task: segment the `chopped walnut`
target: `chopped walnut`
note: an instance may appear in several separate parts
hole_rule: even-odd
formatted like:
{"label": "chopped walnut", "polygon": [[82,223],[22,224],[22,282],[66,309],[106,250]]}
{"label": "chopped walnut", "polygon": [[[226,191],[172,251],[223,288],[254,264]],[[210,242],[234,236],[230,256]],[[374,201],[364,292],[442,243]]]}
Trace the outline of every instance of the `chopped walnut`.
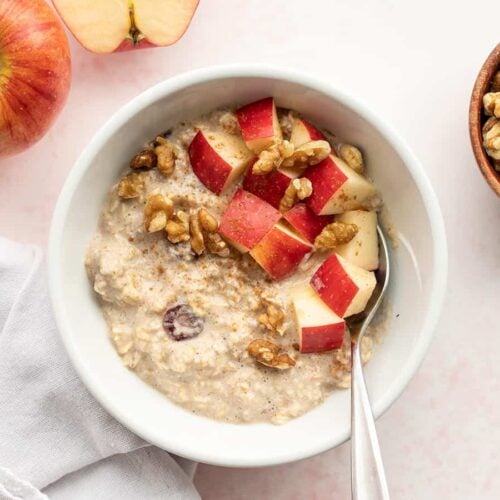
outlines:
{"label": "chopped walnut", "polygon": [[294,359],[285,353],[280,353],[280,347],[264,339],[255,339],[247,346],[247,351],[251,357],[252,357],[258,362],[268,367],[279,369],[287,369],[293,367],[296,363]]}
{"label": "chopped walnut", "polygon": [[209,212],[203,208],[198,211],[199,221],[203,229],[209,233],[215,233],[218,228],[218,222],[216,218]]}
{"label": "chopped walnut", "polygon": [[257,175],[264,175],[270,173],[282,165],[282,163],[294,153],[294,148],[293,144],[286,140],[284,140],[277,144],[272,146],[268,149],[262,151],[259,155],[258,159],[254,164],[252,168],[252,172]]}
{"label": "chopped walnut", "polygon": [[492,80],[491,85],[491,92],[500,92],[500,70],[498,71],[497,71]]}
{"label": "chopped walnut", "polygon": [[344,160],[350,168],[360,174],[364,173],[364,161],[363,156],[360,150],[356,147],[352,145],[348,144],[342,144],[337,148],[340,158]]}
{"label": "chopped walnut", "polygon": [[332,249],[340,245],[346,244],[354,238],[358,231],[358,227],[354,224],[339,222],[333,222],[324,227],[321,233],[316,237],[315,242],[316,248],[325,249]]}
{"label": "chopped walnut", "polygon": [[167,233],[168,240],[172,243],[176,243],[188,241],[190,237],[189,230],[189,216],[186,212],[182,211],[178,211],[168,220],[166,224],[165,229]]}
{"label": "chopped walnut", "polygon": [[191,248],[197,255],[201,255],[205,250],[205,246],[204,239],[199,218],[197,213],[191,213],[189,220],[189,225],[191,240]]}
{"label": "chopped walnut", "polygon": [[283,160],[282,166],[286,167],[316,165],[326,158],[331,152],[331,146],[326,140],[318,140],[316,141],[311,141],[302,145],[295,149],[291,155]]}
{"label": "chopped walnut", "polygon": [[240,130],[238,122],[236,116],[230,112],[226,112],[220,117],[219,122],[225,132],[232,135],[236,135]]}
{"label": "chopped walnut", "polygon": [[483,127],[483,144],[486,150],[487,154],[495,160],[500,160],[500,120],[494,117],[490,117],[486,122]]}
{"label": "chopped walnut", "polygon": [[230,252],[225,241],[224,242],[217,232],[218,226],[218,220],[209,212],[203,208],[190,214],[190,225],[191,245],[192,249],[197,255],[201,255],[206,251],[220,256],[227,257]]}
{"label": "chopped walnut", "polygon": [[144,223],[145,227],[148,232],[156,232],[164,229],[169,218],[173,212],[173,202],[168,198],[163,197],[161,194],[156,194],[149,197],[144,208]]}
{"label": "chopped walnut", "polygon": [[279,304],[264,300],[263,302],[266,312],[258,316],[258,321],[263,325],[269,330],[274,333],[278,333],[283,336],[284,330],[284,325],[285,315],[283,309]]}
{"label": "chopped walnut", "polygon": [[495,116],[496,118],[500,118],[500,92],[490,92],[485,94],[483,98],[483,103],[484,109],[486,114],[490,116]]}
{"label": "chopped walnut", "polygon": [[279,167],[282,161],[281,155],[278,146],[274,146],[267,150],[263,150],[259,155],[258,160],[254,164],[252,168],[252,172],[256,175],[264,175],[270,173]]}
{"label": "chopped walnut", "polygon": [[205,242],[206,248],[209,253],[217,255],[221,257],[228,257],[230,254],[230,250],[225,242],[218,233],[209,233],[205,235]]}
{"label": "chopped walnut", "polygon": [[131,173],[126,176],[122,178],[118,185],[118,196],[124,199],[130,199],[139,197],[144,187],[144,181],[142,176],[138,173]]}
{"label": "chopped walnut", "polygon": [[157,158],[156,153],[152,150],[143,150],[137,154],[133,157],[130,163],[130,168],[135,169],[151,169],[155,167],[157,163]]}
{"label": "chopped walnut", "polygon": [[172,174],[174,170],[175,166],[175,159],[176,157],[174,147],[171,142],[163,137],[159,136],[156,139],[157,146],[156,146],[154,151],[157,156],[157,168],[163,175],[168,176]]}
{"label": "chopped walnut", "polygon": [[290,183],[285,192],[280,202],[279,208],[280,212],[284,213],[291,209],[295,204],[299,200],[303,200],[312,195],[312,185],[310,180],[306,178],[296,178]]}

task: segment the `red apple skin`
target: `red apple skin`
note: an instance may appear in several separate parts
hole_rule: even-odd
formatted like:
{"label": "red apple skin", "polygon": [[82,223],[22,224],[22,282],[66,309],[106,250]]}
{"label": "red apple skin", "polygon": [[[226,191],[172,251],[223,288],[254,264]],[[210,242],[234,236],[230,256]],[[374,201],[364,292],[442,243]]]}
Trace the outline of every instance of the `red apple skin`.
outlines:
{"label": "red apple skin", "polygon": [[252,173],[252,168],[249,168],[243,182],[243,188],[269,203],[269,204],[278,209],[285,192],[292,179],[278,170],[266,175],[257,175]]}
{"label": "red apple skin", "polygon": [[[127,39],[123,40],[121,44],[118,46],[114,52],[124,52],[139,49],[159,47],[153,44],[145,38],[134,44],[131,39]],[[83,47],[87,50],[92,53],[93,52],[85,47]]]}
{"label": "red apple skin", "polygon": [[319,214],[323,208],[338,189],[347,181],[347,177],[336,165],[331,155],[324,160],[316,165],[308,167],[303,177],[307,178],[311,181],[313,189],[313,193],[306,201],[307,206],[316,214]]}
{"label": "red apple skin", "polygon": [[335,324],[310,327],[303,327],[300,333],[299,350],[303,353],[311,353],[328,351],[339,348],[343,343],[345,331],[345,323],[344,321]]}
{"label": "red apple skin", "polygon": [[313,243],[315,239],[321,232],[325,226],[333,222],[334,222],[334,216],[328,215],[321,216],[317,215],[309,209],[305,203],[297,203],[293,208],[284,214],[285,219],[299,234],[310,242]]}
{"label": "red apple skin", "polygon": [[226,209],[221,218],[219,229],[219,234],[224,237],[234,241],[247,250],[253,249],[264,237],[281,217],[280,212],[270,205],[256,196],[241,189],[238,189]]}
{"label": "red apple skin", "polygon": [[216,152],[205,137],[201,130],[197,132],[189,146],[188,151],[192,168],[195,174],[204,185],[213,192],[218,195],[222,192],[227,178],[232,170],[231,166]]}
{"label": "red apple skin", "polygon": [[317,292],[320,297],[338,316],[343,317],[345,313],[359,289],[346,272],[338,259],[336,254],[333,254],[325,260],[312,277],[310,283],[313,289]]}
{"label": "red apple skin", "polygon": [[0,157],[6,157],[23,151],[41,139],[49,129],[64,106],[69,91],[71,78],[71,63],[68,42],[63,28],[53,11],[44,0],[0,0]]}
{"label": "red apple skin", "polygon": [[271,277],[277,280],[281,280],[293,272],[301,262],[305,255],[311,251],[312,247],[293,238],[284,233],[274,226],[254,248],[249,253]]}
{"label": "red apple skin", "polygon": [[244,141],[248,144],[257,139],[268,138],[274,137],[273,112],[274,101],[272,97],[268,97],[258,101],[248,104],[237,110],[236,114]]}

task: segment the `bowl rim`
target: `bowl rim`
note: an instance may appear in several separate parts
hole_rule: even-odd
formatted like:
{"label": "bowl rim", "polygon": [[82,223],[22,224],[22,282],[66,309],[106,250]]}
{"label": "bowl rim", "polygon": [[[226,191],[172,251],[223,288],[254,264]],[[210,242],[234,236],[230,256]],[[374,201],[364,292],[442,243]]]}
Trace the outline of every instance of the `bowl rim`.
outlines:
{"label": "bowl rim", "polygon": [[430,305],[424,322],[411,354],[398,378],[399,382],[372,406],[374,415],[377,419],[396,401],[417,371],[431,342],[441,313],[446,291],[448,258],[445,226],[438,200],[420,163],[400,136],[368,107],[355,98],[320,79],[289,68],[263,64],[247,63],[212,66],[194,70],[174,76],[147,89],[120,108],[94,135],[70,171],[61,191],[54,210],[49,236],[48,255],[49,292],[60,338],[79,377],[90,392],[113,417],[127,428],[147,441],[180,456],[205,463],[230,467],[259,467],[286,463],[309,457],[338,446],[350,438],[350,430],[346,431],[340,441],[326,438],[322,446],[310,447],[285,456],[281,453],[261,459],[249,457],[228,461],[222,456],[199,449],[194,444],[177,442],[167,433],[159,436],[148,428],[128,423],[126,412],[108,399],[106,384],[100,385],[93,383],[90,371],[72,341],[69,332],[72,326],[64,311],[64,296],[60,285],[62,281],[61,254],[64,226],[73,195],[95,155],[118,129],[140,110],[171,93],[193,85],[213,80],[233,78],[264,78],[295,83],[317,91],[346,105],[378,130],[398,153],[414,181],[421,196],[430,221],[432,246],[434,260],[433,277]]}
{"label": "bowl rim", "polygon": [[489,156],[487,155],[483,146],[482,129],[481,123],[482,119],[483,97],[492,78],[494,73],[500,69],[500,43],[498,43],[486,59],[481,68],[475,81],[471,95],[469,107],[469,133],[472,149],[478,166],[484,178],[493,191],[500,197],[500,172],[496,172]]}

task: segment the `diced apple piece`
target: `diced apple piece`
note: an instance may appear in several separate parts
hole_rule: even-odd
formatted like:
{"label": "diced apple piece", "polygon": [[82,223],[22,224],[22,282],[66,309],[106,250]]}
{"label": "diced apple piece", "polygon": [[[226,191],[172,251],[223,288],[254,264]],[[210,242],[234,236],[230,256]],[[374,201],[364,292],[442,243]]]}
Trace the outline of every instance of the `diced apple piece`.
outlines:
{"label": "diced apple piece", "polygon": [[376,285],[376,279],[374,273],[361,268],[355,265],[350,263],[342,257],[334,253],[323,262],[311,279],[310,284],[320,297],[338,316],[347,317],[363,311]]}
{"label": "diced apple piece", "polygon": [[278,221],[281,217],[280,212],[270,205],[256,196],[241,189],[238,189],[227,207],[220,220],[219,233],[230,243],[240,251],[244,253],[252,249],[259,243]]}
{"label": "diced apple piece", "polygon": [[354,224],[358,227],[358,231],[355,237],[349,242],[336,248],[335,252],[351,263],[369,271],[377,269],[379,264],[377,226],[377,215],[375,211],[356,210],[347,212],[336,217],[337,221]]}
{"label": "diced apple piece", "polygon": [[285,219],[299,234],[310,242],[313,243],[317,235],[319,235],[325,226],[334,221],[334,217],[330,215],[320,216],[317,215],[309,209],[305,203],[297,203],[294,207],[283,215]]}
{"label": "diced apple piece", "polygon": [[313,289],[308,285],[296,288],[291,290],[291,297],[299,333],[299,350],[303,353],[321,352],[339,348],[343,343],[346,326],[345,321],[334,313],[319,297]]}
{"label": "diced apple piece", "polygon": [[303,176],[307,178],[311,181],[313,188],[313,192],[306,202],[316,215],[339,214],[348,210],[352,210],[362,208],[366,202],[376,194],[376,189],[373,184],[350,168],[347,165],[344,161],[337,157],[330,156],[316,165],[309,167]]}
{"label": "diced apple piece", "polygon": [[275,103],[273,98],[269,97],[249,104],[237,110],[236,114],[243,138],[248,148],[256,154],[257,154],[279,142],[282,138],[282,134],[277,115]]}
{"label": "diced apple piece", "polygon": [[210,190],[219,195],[236,182],[253,159],[254,155],[250,152],[241,139],[237,136],[220,131],[215,132],[199,130],[193,139],[188,150],[192,169],[202,183]]}
{"label": "diced apple piece", "polygon": [[298,147],[308,142],[319,140],[327,140],[325,136],[319,130],[306,120],[298,118],[295,118],[293,122],[291,135],[290,140],[295,147]]}
{"label": "diced apple piece", "polygon": [[300,170],[291,168],[285,168],[279,169],[269,174],[263,175],[254,174],[251,168],[249,168],[243,182],[243,188],[271,204],[274,208],[279,208],[280,202],[284,195],[291,181],[299,176],[301,172]]}
{"label": "diced apple piece", "polygon": [[273,278],[279,280],[287,276],[295,270],[306,254],[312,250],[312,246],[281,223],[277,223],[249,253],[265,271]]}

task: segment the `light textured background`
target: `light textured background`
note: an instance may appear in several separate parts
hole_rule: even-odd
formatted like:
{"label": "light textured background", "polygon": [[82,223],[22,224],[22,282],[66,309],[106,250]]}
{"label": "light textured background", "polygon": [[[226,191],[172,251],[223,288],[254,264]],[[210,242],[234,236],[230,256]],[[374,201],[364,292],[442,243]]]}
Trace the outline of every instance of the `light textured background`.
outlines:
{"label": "light textured background", "polygon": [[[213,64],[235,62],[262,62],[286,65],[329,80],[364,100],[399,130],[420,158],[439,197],[447,225],[450,254],[450,275],[447,299],[438,334],[422,367],[404,394],[377,423],[393,498],[407,499],[492,499],[500,496],[500,372],[499,323],[495,316],[500,296],[500,201],[487,187],[478,172],[470,148],[467,129],[468,100],[477,71],[499,37],[500,5],[497,0],[482,0],[478,2],[385,0],[301,0],[203,0],[187,35],[174,47],[99,57],[86,52],[72,41],[74,84],[66,108],[49,134],[28,152],[0,163],[0,234],[21,241],[45,244],[55,199],[73,162],[100,125],[118,108],[150,85],[183,71]],[[293,464],[258,470],[236,470],[200,465],[195,481],[205,500],[274,499],[349,499],[349,446],[345,445],[314,458]]]}

